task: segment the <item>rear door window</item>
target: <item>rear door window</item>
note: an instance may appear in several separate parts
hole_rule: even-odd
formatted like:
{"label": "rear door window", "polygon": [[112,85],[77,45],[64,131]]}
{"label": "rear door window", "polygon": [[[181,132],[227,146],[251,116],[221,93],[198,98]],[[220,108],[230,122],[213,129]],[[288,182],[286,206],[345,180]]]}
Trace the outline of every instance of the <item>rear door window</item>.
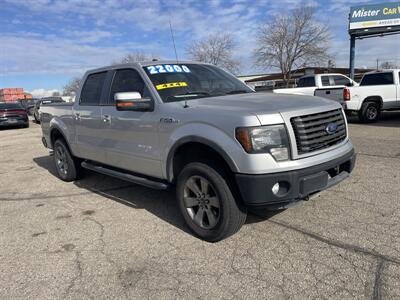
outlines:
{"label": "rear door window", "polygon": [[323,86],[330,86],[330,80],[329,76],[321,76],[322,87]]}
{"label": "rear door window", "polygon": [[343,76],[338,75],[334,75],[333,77],[334,85],[337,85],[350,86],[351,83],[349,79]]}
{"label": "rear door window", "polygon": [[313,77],[303,77],[305,78],[300,78],[298,81],[297,87],[315,87],[315,78]]}
{"label": "rear door window", "polygon": [[368,74],[364,75],[360,84],[360,86],[379,85],[389,85],[394,84],[393,73],[391,72],[387,72],[385,73],[380,73]]}
{"label": "rear door window", "polygon": [[83,105],[100,105],[102,91],[107,72],[100,72],[102,73],[97,73],[91,74],[88,76],[82,89],[82,91],[80,97],[80,104]]}

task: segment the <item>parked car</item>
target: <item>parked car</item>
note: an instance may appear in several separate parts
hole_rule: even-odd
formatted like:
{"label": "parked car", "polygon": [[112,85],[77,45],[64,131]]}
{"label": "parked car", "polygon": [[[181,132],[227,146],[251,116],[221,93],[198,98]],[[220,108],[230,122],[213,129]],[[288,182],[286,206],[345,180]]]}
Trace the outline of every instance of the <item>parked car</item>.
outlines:
{"label": "parked car", "polygon": [[29,127],[29,122],[28,115],[26,111],[20,104],[16,102],[17,103],[0,103],[0,128],[9,127]]}
{"label": "parked car", "polygon": [[27,111],[28,115],[33,115],[34,111],[35,105],[41,99],[29,99],[25,100],[20,100],[19,102],[24,108]]}
{"label": "parked car", "polygon": [[44,105],[55,103],[64,103],[63,99],[60,97],[46,97],[48,98],[43,98],[39,101],[36,102],[33,112],[33,115],[36,123],[40,123],[40,108],[43,104]]}
{"label": "parked car", "polygon": [[339,87],[342,88],[346,86],[357,86],[358,84],[354,81],[348,77],[342,74],[333,74],[325,74],[307,75],[302,77],[298,80],[296,88],[274,89],[273,92],[283,94],[290,94],[305,95],[314,96],[315,89],[327,87],[335,88]]}
{"label": "parked car", "polygon": [[354,168],[355,154],[348,133],[347,126],[342,107],[337,103],[326,99],[306,96],[256,93],[232,75],[212,65],[192,62],[158,61],[101,68],[87,72],[75,102],[56,105],[52,104],[41,107],[42,144],[54,151],[54,160],[58,176],[65,181],[72,181],[81,176],[81,167],[160,190],[175,186],[178,205],[185,220],[191,230],[204,240],[215,242],[230,236],[239,230],[246,219],[247,209],[284,209],[302,201],[346,179]]}
{"label": "parked car", "polygon": [[369,123],[378,121],[382,110],[400,110],[400,69],[395,69],[393,70],[385,70],[366,73],[361,80],[360,85],[356,87],[348,87],[340,89],[321,89],[316,91],[315,94],[319,96],[329,97],[328,93],[333,97],[340,97],[344,100],[346,113],[351,114],[356,114],[361,122]]}

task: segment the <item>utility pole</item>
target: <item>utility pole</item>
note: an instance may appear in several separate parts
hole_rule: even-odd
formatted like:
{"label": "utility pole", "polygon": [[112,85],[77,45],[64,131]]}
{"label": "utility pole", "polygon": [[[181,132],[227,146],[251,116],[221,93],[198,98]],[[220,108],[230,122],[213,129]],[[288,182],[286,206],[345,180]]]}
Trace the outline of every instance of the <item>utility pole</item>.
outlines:
{"label": "utility pole", "polygon": [[350,72],[350,78],[354,80],[355,72],[355,42],[356,38],[355,35],[350,35],[350,62],[349,66]]}

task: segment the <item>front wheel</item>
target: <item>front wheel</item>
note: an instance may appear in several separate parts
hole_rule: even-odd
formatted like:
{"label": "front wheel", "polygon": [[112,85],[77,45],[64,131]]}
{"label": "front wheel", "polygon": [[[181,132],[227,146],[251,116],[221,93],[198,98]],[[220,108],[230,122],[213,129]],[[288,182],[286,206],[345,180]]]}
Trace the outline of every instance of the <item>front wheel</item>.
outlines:
{"label": "front wheel", "polygon": [[378,121],[380,116],[380,106],[378,103],[374,102],[364,102],[362,106],[360,111],[359,112],[359,120],[364,123],[372,123]]}
{"label": "front wheel", "polygon": [[246,211],[235,198],[225,175],[223,171],[218,168],[214,168],[206,164],[197,162],[186,165],[178,176],[177,189],[177,198],[180,209],[187,224],[192,231],[201,238],[210,242],[216,242],[232,235],[238,231],[244,223],[247,215]]}

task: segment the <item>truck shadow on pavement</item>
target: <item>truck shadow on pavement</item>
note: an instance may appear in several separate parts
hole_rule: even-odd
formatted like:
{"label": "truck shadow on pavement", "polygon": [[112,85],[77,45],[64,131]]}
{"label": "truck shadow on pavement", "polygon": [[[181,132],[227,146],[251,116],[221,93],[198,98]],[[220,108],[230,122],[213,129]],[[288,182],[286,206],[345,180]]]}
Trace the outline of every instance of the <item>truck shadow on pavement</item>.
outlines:
{"label": "truck shadow on pavement", "polygon": [[352,124],[360,124],[364,126],[379,127],[395,127],[400,128],[400,111],[386,111],[381,113],[381,117],[379,121],[375,123],[365,124],[361,123],[358,118],[357,116],[351,116],[347,117],[349,123]]}
{"label": "truck shadow on pavement", "polygon": [[[175,199],[175,192],[173,189],[164,191],[155,190],[94,172],[85,169],[83,178],[74,182],[74,185],[91,193],[93,193],[135,209],[143,209],[183,231],[192,235],[192,233],[186,225]],[[34,157],[33,161],[40,167],[48,171],[53,176],[58,177],[53,160],[51,156]],[[257,216],[249,213],[247,219],[246,224],[262,222],[276,214],[272,212],[260,212]],[[86,193],[73,193],[78,197],[82,197]],[[67,198],[69,195],[65,195]]]}

